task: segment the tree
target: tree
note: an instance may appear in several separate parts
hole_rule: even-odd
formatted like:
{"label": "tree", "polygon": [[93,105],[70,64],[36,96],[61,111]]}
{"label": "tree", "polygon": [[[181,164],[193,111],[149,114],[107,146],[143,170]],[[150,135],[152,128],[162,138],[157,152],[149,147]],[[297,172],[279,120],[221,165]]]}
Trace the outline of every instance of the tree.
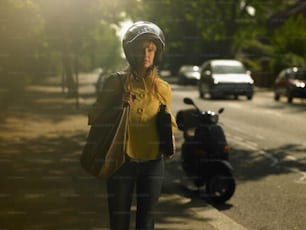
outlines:
{"label": "tree", "polygon": [[298,66],[305,66],[306,64],[305,56],[306,50],[306,39],[305,20],[302,15],[299,15],[295,17],[290,17],[283,25],[274,31],[272,39],[272,44],[274,48],[275,54],[275,71],[278,72],[282,69],[293,65]]}
{"label": "tree", "polygon": [[137,3],[137,0],[114,0],[110,1],[106,0],[54,0],[50,1],[38,0],[1,0],[0,5],[1,18],[0,23],[0,81],[1,89],[0,101],[6,102],[9,94],[16,95],[16,93],[12,93],[12,88],[21,91],[28,79],[41,79],[45,76],[58,74],[58,70],[62,69],[68,83],[69,94],[74,95],[77,86],[75,77],[77,74],[78,70],[87,70],[98,67],[111,68],[122,64],[121,49],[120,41],[116,33],[115,27],[119,25],[126,17],[126,9]]}
{"label": "tree", "polygon": [[257,0],[212,0],[193,0],[189,1],[179,0],[141,0],[138,7],[134,13],[132,18],[135,20],[140,19],[153,21],[162,27],[166,34],[167,44],[165,61],[173,71],[176,71],[181,64],[185,63],[196,64],[200,64],[207,59],[216,58],[229,58],[236,57],[237,52],[242,50],[241,47],[246,46],[248,41],[262,39],[267,35],[265,30],[267,19],[276,11],[284,7],[287,1],[283,0],[273,0],[269,1]]}
{"label": "tree", "polygon": [[110,68],[120,62],[120,45],[115,29],[111,26],[118,25],[120,21],[124,20],[124,9],[129,6],[126,4],[134,1],[112,0],[113,1],[104,0],[53,0],[51,1],[41,1],[43,15],[45,19],[46,35],[51,50],[57,50],[61,56],[63,67],[63,71],[68,87],[68,95],[75,95],[77,86],[74,76],[79,68],[85,67],[87,62],[90,68],[97,64],[102,67],[106,66]]}
{"label": "tree", "polygon": [[143,5],[138,14],[143,15],[146,19],[157,23],[163,28],[166,34],[167,42],[166,61],[170,63],[171,69],[175,72],[182,63],[199,64],[205,60],[210,58],[233,57],[234,55],[233,43],[235,35],[239,29],[240,23],[239,18],[247,16],[244,10],[240,6],[238,1],[234,0],[223,1],[217,0],[213,1],[205,0],[190,1],[178,0],[164,0],[158,1],[142,0]]}
{"label": "tree", "polygon": [[20,90],[21,92],[25,84],[30,78],[29,76],[37,69],[35,65],[38,59],[38,49],[43,46],[43,42],[41,36],[43,28],[42,19],[39,13],[39,9],[35,1],[27,0],[29,1],[18,1],[2,0],[0,4],[1,13],[0,28],[0,83],[1,87],[0,106],[6,104],[10,101],[19,96]]}
{"label": "tree", "polygon": [[75,95],[77,88],[76,82],[74,78],[74,74],[77,73],[79,57],[81,52],[83,39],[86,38],[86,34],[88,30],[90,20],[88,3],[81,0],[65,0],[63,1],[57,0],[41,2],[42,14],[45,20],[45,24],[46,40],[50,50],[56,50],[59,54],[62,60],[63,72],[68,89],[68,95]]}

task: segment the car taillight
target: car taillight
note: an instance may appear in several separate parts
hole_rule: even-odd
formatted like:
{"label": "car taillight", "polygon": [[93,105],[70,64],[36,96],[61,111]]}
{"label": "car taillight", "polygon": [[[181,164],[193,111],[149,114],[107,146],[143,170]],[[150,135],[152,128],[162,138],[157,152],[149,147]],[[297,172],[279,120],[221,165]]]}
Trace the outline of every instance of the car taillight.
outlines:
{"label": "car taillight", "polygon": [[223,151],[225,152],[223,153],[229,154],[229,151],[230,149],[228,145],[225,145]]}

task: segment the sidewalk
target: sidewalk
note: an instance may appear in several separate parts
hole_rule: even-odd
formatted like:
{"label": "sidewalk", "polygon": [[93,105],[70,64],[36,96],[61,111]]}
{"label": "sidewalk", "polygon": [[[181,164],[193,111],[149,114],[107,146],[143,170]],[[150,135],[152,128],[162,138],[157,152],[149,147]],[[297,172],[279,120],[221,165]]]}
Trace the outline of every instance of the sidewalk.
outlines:
{"label": "sidewalk", "polygon": [[[87,109],[94,101],[94,88],[92,84],[96,78],[89,75],[80,75],[80,82],[80,108],[75,108],[75,99],[66,99],[61,91],[60,80],[55,78],[42,85],[30,86],[27,92],[21,100],[15,103],[6,111],[2,111],[0,117],[1,126],[0,133],[0,166],[1,170],[0,179],[0,229],[11,230],[32,229],[30,230],[47,229],[53,230],[62,229],[76,229],[83,230],[108,229],[108,218],[105,187],[104,183],[89,176],[81,169],[79,161],[80,152],[84,143],[89,128],[87,124]],[[202,200],[186,196],[184,190],[180,189],[176,192],[179,187],[177,183],[177,177],[167,173],[164,190],[160,200],[160,209],[155,229],[213,230],[218,229],[240,229],[232,228],[222,227],[217,211],[212,208]],[[168,167],[179,167],[176,161],[166,163]],[[135,210],[133,205],[133,216]]]}

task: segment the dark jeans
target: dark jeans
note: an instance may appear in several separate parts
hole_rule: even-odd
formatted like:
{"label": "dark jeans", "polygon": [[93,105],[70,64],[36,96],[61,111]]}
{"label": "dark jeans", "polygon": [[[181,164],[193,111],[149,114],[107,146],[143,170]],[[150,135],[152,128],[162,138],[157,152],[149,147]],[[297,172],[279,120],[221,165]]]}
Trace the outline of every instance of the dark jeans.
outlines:
{"label": "dark jeans", "polygon": [[130,212],[132,200],[134,193],[134,187],[135,187],[137,207],[136,216],[136,230],[149,230],[154,229],[154,223],[157,210],[159,196],[161,192],[162,183],[164,175],[164,160],[162,159],[157,160],[142,162],[127,161],[107,182],[108,201],[110,220],[110,229],[115,230],[128,230],[130,222]]}

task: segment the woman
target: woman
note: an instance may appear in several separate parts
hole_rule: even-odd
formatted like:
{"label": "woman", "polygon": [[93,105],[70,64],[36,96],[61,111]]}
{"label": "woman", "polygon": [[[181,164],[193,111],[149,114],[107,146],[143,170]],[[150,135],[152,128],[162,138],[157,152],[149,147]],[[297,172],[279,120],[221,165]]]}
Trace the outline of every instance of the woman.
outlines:
{"label": "woman", "polygon": [[[92,112],[90,117],[93,122],[98,121],[101,114],[106,115],[107,108],[115,108],[117,103],[115,98],[118,98],[118,92],[121,86],[119,82],[123,82],[125,92],[121,98],[121,102],[130,104],[130,110],[128,127],[127,156],[127,161],[112,177],[107,180],[108,203],[109,207],[110,224],[110,228],[114,230],[122,230],[129,229],[130,213],[131,205],[135,190],[137,207],[136,216],[136,229],[154,229],[154,221],[157,210],[158,200],[161,191],[164,172],[164,160],[162,155],[159,151],[159,142],[155,120],[160,104],[166,104],[168,113],[170,111],[171,97],[171,90],[169,84],[158,77],[157,67],[161,59],[165,46],[165,39],[163,33],[159,27],[152,23],[148,22],[136,22],[127,31],[123,39],[123,47],[129,66],[128,71],[120,76],[122,80],[118,81],[118,77],[110,77],[106,84],[102,93],[97,102],[96,110]],[[177,128],[173,116],[172,117],[172,127],[173,131]],[[174,154],[167,158],[172,158]]]}

